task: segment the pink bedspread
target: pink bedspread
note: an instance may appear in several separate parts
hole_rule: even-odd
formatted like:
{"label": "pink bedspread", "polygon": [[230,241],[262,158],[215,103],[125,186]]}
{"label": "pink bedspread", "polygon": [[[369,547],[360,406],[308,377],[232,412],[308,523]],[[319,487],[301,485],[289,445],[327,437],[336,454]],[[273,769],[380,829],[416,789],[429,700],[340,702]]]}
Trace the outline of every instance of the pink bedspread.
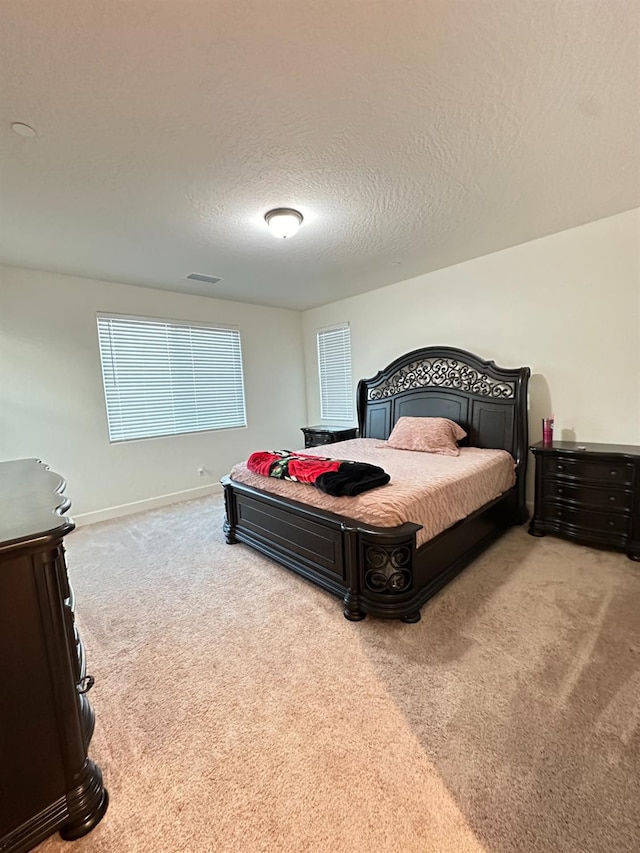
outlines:
{"label": "pink bedspread", "polygon": [[513,486],[515,482],[515,461],[507,451],[475,448],[461,448],[458,458],[428,453],[392,449],[379,439],[354,439],[307,449],[300,452],[339,459],[368,462],[381,467],[391,475],[391,483],[354,497],[331,497],[306,484],[278,480],[250,472],[245,463],[238,463],[231,471],[232,479],[268,492],[376,526],[393,527],[409,521],[423,525],[416,538],[418,547]]}

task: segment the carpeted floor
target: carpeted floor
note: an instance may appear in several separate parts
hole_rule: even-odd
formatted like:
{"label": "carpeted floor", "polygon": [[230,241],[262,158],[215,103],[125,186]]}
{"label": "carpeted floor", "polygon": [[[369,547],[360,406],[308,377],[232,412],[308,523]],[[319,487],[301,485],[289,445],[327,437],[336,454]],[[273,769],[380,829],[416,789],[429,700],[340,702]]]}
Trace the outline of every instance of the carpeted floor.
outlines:
{"label": "carpeted floor", "polygon": [[111,797],[110,811],[92,834],[71,845],[54,836],[38,848],[39,853],[245,853],[309,851],[325,853],[463,853],[614,853],[640,850],[640,566],[619,555],[592,550],[549,537],[536,541],[522,527],[511,531],[425,606],[418,625],[372,620],[351,624],[343,618],[339,601],[241,545],[224,545],[222,499],[215,496],[81,529],[68,536],[68,555],[80,626],[96,685],[90,696],[98,718],[90,755],[102,766]]}

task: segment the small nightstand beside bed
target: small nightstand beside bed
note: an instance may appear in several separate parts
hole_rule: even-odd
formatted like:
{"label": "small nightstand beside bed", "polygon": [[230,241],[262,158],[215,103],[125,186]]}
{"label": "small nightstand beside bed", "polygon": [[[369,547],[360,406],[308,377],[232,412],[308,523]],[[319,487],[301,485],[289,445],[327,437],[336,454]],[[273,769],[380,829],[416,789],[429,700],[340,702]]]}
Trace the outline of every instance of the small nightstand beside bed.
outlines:
{"label": "small nightstand beside bed", "polygon": [[[263,477],[248,470],[245,463],[235,466],[230,477],[224,478],[227,543],[244,542],[344,600],[344,616],[355,621],[370,615],[418,622],[421,605],[513,524],[526,522],[525,481],[527,454],[527,366],[509,371],[456,348],[430,347],[405,354],[371,379],[361,380],[357,391],[359,438],[303,451],[308,454],[381,465],[391,476],[390,483],[354,497],[330,497],[312,486]],[[442,418],[454,422],[467,434],[460,442],[459,455],[410,449],[421,444],[420,435],[432,436],[435,422],[404,420],[398,425],[399,418]],[[430,484],[428,494],[422,490],[424,481]]]}
{"label": "small nightstand beside bed", "polygon": [[322,425],[301,427],[304,436],[305,448],[314,447],[348,440],[356,437],[357,433],[357,428],[353,427]]}
{"label": "small nightstand beside bed", "polygon": [[535,510],[529,531],[534,537],[555,534],[583,544],[626,552],[631,560],[640,562],[640,446],[592,443],[586,444],[558,441],[548,445],[540,442],[530,447],[536,460],[535,481]]}

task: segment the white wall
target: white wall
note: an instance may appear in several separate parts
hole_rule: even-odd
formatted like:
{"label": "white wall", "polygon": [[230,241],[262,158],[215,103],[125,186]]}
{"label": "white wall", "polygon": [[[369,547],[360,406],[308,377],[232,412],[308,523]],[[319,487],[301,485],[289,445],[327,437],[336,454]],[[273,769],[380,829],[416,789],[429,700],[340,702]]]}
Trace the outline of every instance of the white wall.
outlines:
{"label": "white wall", "polygon": [[[152,505],[158,496],[193,497],[212,487],[231,466],[254,450],[264,447],[302,446],[301,428],[306,422],[301,316],[298,312],[0,266],[0,459],[39,457],[66,478],[75,518],[89,513],[87,521]],[[114,444],[108,440],[96,326],[97,311],[237,326],[241,330],[248,420],[247,429],[222,430]],[[199,465],[208,470],[205,479],[197,475]],[[103,511],[115,507],[115,513]]]}
{"label": "white wall", "polygon": [[[530,365],[530,440],[540,439],[540,418],[554,412],[558,437],[588,441],[640,443],[640,210],[635,210],[303,313],[38,272],[0,267],[0,459],[39,457],[66,477],[74,514],[95,518],[149,505],[156,498],[197,496],[204,485],[210,489],[233,464],[258,447],[302,446],[300,426],[319,421],[315,329],[344,321],[351,323],[354,379],[370,375],[409,349],[435,344],[458,346],[506,367]],[[249,428],[210,432],[110,445],[108,440],[95,321],[97,311],[234,325],[241,329]],[[206,479],[196,475],[200,464],[207,469]]]}
{"label": "white wall", "polygon": [[557,439],[640,444],[640,208],[306,312],[303,319],[307,372],[307,407],[311,422],[319,419],[319,408],[315,343],[316,328],[347,321],[351,324],[354,386],[360,377],[371,376],[402,353],[427,345],[448,345],[468,350],[505,367],[530,366],[530,440],[541,440],[540,418],[555,413]]}

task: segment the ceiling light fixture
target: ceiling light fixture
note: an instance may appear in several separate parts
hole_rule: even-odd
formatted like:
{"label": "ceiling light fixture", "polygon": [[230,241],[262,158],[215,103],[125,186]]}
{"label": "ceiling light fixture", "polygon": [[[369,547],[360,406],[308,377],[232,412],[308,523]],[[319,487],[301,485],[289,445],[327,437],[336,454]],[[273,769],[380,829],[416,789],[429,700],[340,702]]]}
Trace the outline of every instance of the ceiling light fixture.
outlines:
{"label": "ceiling light fixture", "polygon": [[264,217],[274,236],[285,239],[294,235],[303,221],[303,216],[299,211],[288,208],[279,208],[268,211]]}
{"label": "ceiling light fixture", "polygon": [[11,129],[17,134],[23,137],[28,138],[32,138],[36,136],[36,132],[33,128],[26,124],[21,122],[15,122],[11,124]]}

